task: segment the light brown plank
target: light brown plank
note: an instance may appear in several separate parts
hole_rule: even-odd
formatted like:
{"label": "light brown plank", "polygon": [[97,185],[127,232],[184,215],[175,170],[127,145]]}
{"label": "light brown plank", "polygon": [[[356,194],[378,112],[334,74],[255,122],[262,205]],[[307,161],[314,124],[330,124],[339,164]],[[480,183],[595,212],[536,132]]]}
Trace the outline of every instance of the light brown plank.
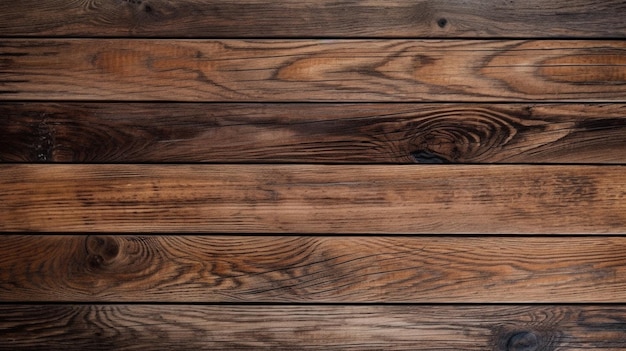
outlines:
{"label": "light brown plank", "polygon": [[215,162],[370,163],[626,163],[626,105],[617,104],[289,104],[87,103],[0,103],[0,162],[152,162]]}
{"label": "light brown plank", "polygon": [[626,300],[626,238],[616,237],[591,238],[587,237],[512,238],[502,237],[359,237],[157,236],[82,235],[78,236],[5,235],[0,237],[0,301],[27,302],[179,302],[186,303],[247,302],[266,303],[270,302],[359,303],[375,302],[396,303],[443,303],[622,302]]}
{"label": "light brown plank", "polygon": [[0,350],[24,350],[222,350],[260,349],[277,350],[411,350],[477,350],[517,351],[540,350],[623,350],[626,346],[626,308],[622,306],[557,305],[537,306],[258,306],[223,306],[87,305],[0,305]]}
{"label": "light brown plank", "polygon": [[497,233],[610,233],[623,234],[626,230],[626,177],[622,166],[417,166],[209,165],[13,165],[0,167],[0,231],[189,232],[228,233]]}
{"label": "light brown plank", "polygon": [[134,0],[112,1],[77,0],[21,1],[0,1],[0,35],[55,36],[134,36],[179,37],[316,37],[324,36],[375,37],[626,37],[626,25],[623,19],[626,14],[626,6],[622,0],[528,0],[524,1],[398,0],[391,1],[377,0],[357,1],[309,0],[287,1],[255,0]]}
{"label": "light brown plank", "polygon": [[626,101],[626,41],[518,41],[426,40],[249,40],[160,40],[84,39],[30,40],[16,39],[0,41],[0,93],[4,99],[99,100],[251,101],[495,101],[545,100],[552,101]]}

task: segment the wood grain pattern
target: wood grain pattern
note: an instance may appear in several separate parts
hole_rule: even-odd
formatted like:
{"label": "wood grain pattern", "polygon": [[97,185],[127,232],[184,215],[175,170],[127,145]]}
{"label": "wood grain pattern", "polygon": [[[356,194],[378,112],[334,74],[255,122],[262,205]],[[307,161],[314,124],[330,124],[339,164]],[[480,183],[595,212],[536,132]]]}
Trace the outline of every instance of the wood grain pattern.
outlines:
{"label": "wood grain pattern", "polygon": [[27,165],[13,164],[0,167],[0,231],[188,232],[231,233],[497,233],[589,233],[623,233],[626,229],[626,180],[623,166],[411,166],[389,165],[382,166],[280,165]]}
{"label": "wood grain pattern", "polygon": [[[470,350],[515,351],[626,350],[626,2],[622,0],[286,0],[0,0],[0,350]],[[462,165],[417,165],[413,163],[471,163]]]}
{"label": "wood grain pattern", "polygon": [[177,235],[157,236],[82,235],[76,236],[7,235],[0,237],[0,301],[27,302],[130,302],[157,303],[162,301],[188,303],[250,302],[260,303],[293,302],[332,303],[442,303],[621,302],[626,300],[626,238],[618,237],[591,238],[587,237],[512,238],[502,237],[371,237],[219,236],[187,236]]}
{"label": "wood grain pattern", "polygon": [[250,101],[399,101],[403,102],[418,101],[622,101],[626,100],[626,41],[537,41],[405,40],[171,40],[75,39],[39,40],[9,39],[0,42],[0,93],[4,99],[93,100]]}
{"label": "wood grain pattern", "polygon": [[0,162],[152,162],[205,162],[228,163],[243,162],[330,163],[626,163],[626,105],[621,104],[277,104],[81,103],[5,103],[0,104]]}
{"label": "wood grain pattern", "polygon": [[473,1],[451,0],[396,0],[392,1],[374,0],[360,1],[308,0],[290,1],[252,0],[126,0],[108,1],[88,0],[0,1],[0,35],[41,36],[117,36],[198,37],[430,37],[625,37],[626,25],[623,20],[626,10],[625,2],[618,0],[597,0],[592,2],[581,0]]}
{"label": "wood grain pattern", "polygon": [[0,350],[190,350],[239,350],[243,349],[300,350],[442,350],[548,351],[567,350],[623,350],[626,346],[626,308],[619,306],[567,305],[525,306],[251,306],[56,305],[0,305]]}

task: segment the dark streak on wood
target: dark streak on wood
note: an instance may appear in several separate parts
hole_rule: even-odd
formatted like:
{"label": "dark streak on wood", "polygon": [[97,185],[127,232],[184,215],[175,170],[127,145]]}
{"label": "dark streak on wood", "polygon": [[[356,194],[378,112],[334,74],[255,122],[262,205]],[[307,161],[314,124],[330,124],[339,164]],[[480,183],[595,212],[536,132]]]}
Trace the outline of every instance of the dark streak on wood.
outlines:
{"label": "dark streak on wood", "polygon": [[234,104],[54,103],[31,103],[0,103],[0,162],[206,162],[231,163],[242,162],[321,163],[624,163],[626,159],[626,107],[622,104],[379,104]]}
{"label": "dark streak on wood", "polygon": [[282,350],[416,350],[519,351],[540,350],[545,351],[568,350],[623,350],[626,346],[626,309],[622,306],[569,305],[515,306],[422,306],[416,305],[394,306],[284,306],[91,305],[0,305],[0,350],[148,350],[257,350],[261,349]]}

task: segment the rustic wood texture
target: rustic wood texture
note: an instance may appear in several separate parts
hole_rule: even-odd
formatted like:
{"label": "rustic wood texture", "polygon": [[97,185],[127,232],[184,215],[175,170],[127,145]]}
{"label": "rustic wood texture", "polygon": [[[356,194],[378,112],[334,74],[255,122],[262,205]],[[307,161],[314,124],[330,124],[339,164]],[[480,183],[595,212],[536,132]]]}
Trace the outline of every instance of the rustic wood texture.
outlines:
{"label": "rustic wood texture", "polygon": [[517,351],[626,350],[626,2],[622,0],[390,0],[46,0],[0,1],[0,350],[468,350]]}
{"label": "rustic wood texture", "polygon": [[370,237],[228,236],[158,236],[81,235],[71,236],[12,235],[0,239],[0,301],[25,302],[132,302],[157,303],[161,301],[189,303],[249,302],[262,303],[286,302],[291,303],[366,303],[371,301],[390,303],[444,303],[621,302],[626,300],[626,237],[587,238],[583,237],[516,238],[498,237]]}
{"label": "rustic wood texture", "polygon": [[[626,308],[621,306],[567,305],[521,306],[227,306],[86,305],[0,305],[0,331],[0,350],[190,350],[239,350],[243,349],[294,350],[419,350],[518,351],[541,350],[624,350],[626,346]],[[23,338],[27,330],[29,337]]]}
{"label": "rustic wood texture", "polygon": [[39,36],[84,36],[227,37],[434,37],[626,37],[626,24],[622,15],[626,10],[626,4],[620,0],[597,0],[592,2],[581,0],[472,1],[454,0],[396,0],[392,1],[376,0],[359,1],[311,0],[285,1],[257,0],[124,0],[110,1],[88,0],[0,1],[0,35]]}
{"label": "rustic wood texture", "polygon": [[473,233],[481,234],[516,233],[611,233],[622,234],[626,229],[626,180],[623,166],[456,166],[452,165],[420,166],[385,165],[381,166],[282,165],[30,165],[13,164],[0,167],[0,231],[141,232],[274,233]]}
{"label": "rustic wood texture", "polygon": [[0,103],[0,162],[152,162],[205,162],[228,163],[245,162],[326,163],[626,163],[626,105],[620,104],[295,104],[95,103],[5,103]]}
{"label": "rustic wood texture", "polygon": [[96,100],[247,101],[500,101],[624,101],[626,97],[626,41],[540,41],[496,40],[492,41],[458,40],[192,40],[65,39],[46,40],[7,39],[0,42],[0,93],[4,99]]}

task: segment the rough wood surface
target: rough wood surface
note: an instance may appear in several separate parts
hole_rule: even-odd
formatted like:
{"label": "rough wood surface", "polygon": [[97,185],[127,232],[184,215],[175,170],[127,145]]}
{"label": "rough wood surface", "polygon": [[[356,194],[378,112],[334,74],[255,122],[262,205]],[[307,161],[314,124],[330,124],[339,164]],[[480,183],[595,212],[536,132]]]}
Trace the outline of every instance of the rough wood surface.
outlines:
{"label": "rough wood surface", "polygon": [[275,1],[267,0],[122,0],[110,1],[90,0],[0,1],[0,35],[41,36],[120,36],[197,37],[431,37],[626,37],[626,4],[620,0],[537,0],[515,1],[409,0],[346,0],[342,1],[324,0]]}
{"label": "rough wood surface", "polygon": [[310,165],[35,165],[13,164],[0,167],[0,231],[187,232],[232,233],[473,233],[481,234],[516,233],[589,233],[610,233],[623,234],[626,230],[626,179],[623,166],[541,166],[493,165],[489,166],[453,165],[384,165],[378,166]]}
{"label": "rough wood surface", "polygon": [[330,163],[626,163],[626,105],[620,104],[280,104],[111,103],[0,103],[0,162],[152,162],[206,162],[229,163],[243,162]]}
{"label": "rough wood surface", "polygon": [[524,306],[232,306],[147,305],[0,305],[0,350],[209,350],[239,350],[243,349],[298,350],[438,350],[496,351],[563,350],[624,350],[626,346],[626,308],[619,306],[566,305]]}
{"label": "rough wood surface", "polygon": [[493,237],[390,237],[194,236],[167,235],[159,236],[79,235],[75,236],[5,235],[0,238],[0,301],[27,302],[142,302],[147,303],[172,302],[195,303],[243,302],[268,303],[283,302],[365,303],[369,302],[438,303],[622,302],[626,300],[626,237],[584,238],[577,237],[521,238]]}
{"label": "rough wood surface", "polygon": [[246,101],[472,101],[624,101],[626,97],[626,41],[546,41],[400,40],[192,40],[64,39],[48,40],[4,39],[0,44],[0,92],[3,99],[96,100]]}

